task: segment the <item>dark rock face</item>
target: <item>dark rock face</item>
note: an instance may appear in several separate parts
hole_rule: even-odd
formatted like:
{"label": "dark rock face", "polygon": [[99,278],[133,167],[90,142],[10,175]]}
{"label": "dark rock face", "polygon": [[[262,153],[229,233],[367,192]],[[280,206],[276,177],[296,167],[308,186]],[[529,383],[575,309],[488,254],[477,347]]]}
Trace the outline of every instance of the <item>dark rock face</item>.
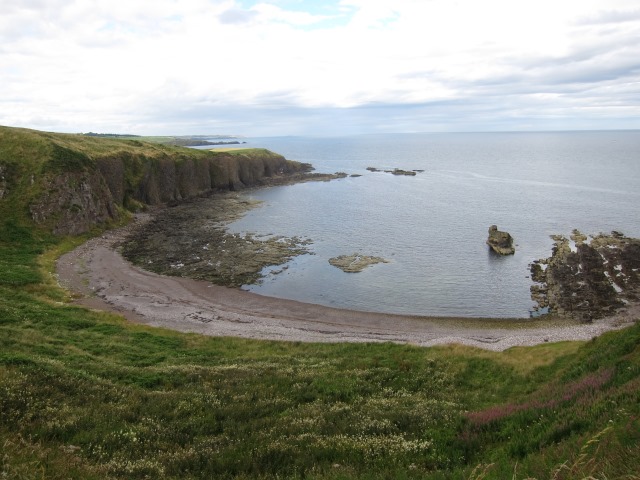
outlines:
{"label": "dark rock face", "polygon": [[0,165],[0,200],[4,197],[8,190],[8,182],[6,178],[7,172],[6,173],[7,168],[3,165]]}
{"label": "dark rock face", "polygon": [[531,266],[532,280],[538,284],[531,287],[531,297],[538,305],[538,309],[548,307],[550,311],[559,315],[576,317],[588,321],[608,315],[629,303],[636,303],[640,298],[640,240],[628,238],[617,232],[607,235],[602,234],[592,237],[591,243],[587,243],[587,237],[575,230],[570,240],[563,236],[553,236],[555,242],[551,257],[533,262]]}
{"label": "dark rock face", "polygon": [[307,172],[311,169],[310,165],[287,160],[281,156],[265,150],[245,154],[235,155],[221,153],[195,158],[178,154],[172,155],[164,155],[154,158],[123,152],[97,159],[96,163],[99,171],[104,178],[116,202],[121,205],[126,203],[128,198],[150,205],[158,204],[187,199],[215,190],[237,190],[247,187],[268,183],[270,179],[302,172]]}
{"label": "dark rock face", "polygon": [[110,192],[103,178],[86,171],[84,172],[68,172],[52,176],[47,176],[42,183],[44,193],[37,198],[30,206],[30,213],[35,223],[42,224],[53,222],[53,233],[59,235],[76,235],[86,232],[93,225],[117,218],[118,212]]}
{"label": "dark rock face", "polygon": [[513,239],[509,233],[501,231],[499,231],[496,225],[492,225],[489,229],[489,236],[486,242],[493,251],[501,255],[510,255],[515,253],[515,249],[513,245]]}
{"label": "dark rock face", "polygon": [[[74,235],[86,232],[95,225],[118,218],[118,209],[138,210],[141,206],[177,202],[216,191],[232,190],[278,182],[285,178],[301,176],[312,169],[311,165],[287,160],[281,156],[265,150],[252,151],[245,154],[203,153],[198,157],[176,152],[172,154],[162,153],[153,157],[127,151],[115,152],[91,159],[68,149],[58,148],[56,162],[41,178],[41,194],[30,203],[29,207],[34,223],[50,226],[53,232],[60,235]],[[0,189],[4,195],[7,182],[0,181]],[[75,156],[79,157],[75,163],[66,160]]]}

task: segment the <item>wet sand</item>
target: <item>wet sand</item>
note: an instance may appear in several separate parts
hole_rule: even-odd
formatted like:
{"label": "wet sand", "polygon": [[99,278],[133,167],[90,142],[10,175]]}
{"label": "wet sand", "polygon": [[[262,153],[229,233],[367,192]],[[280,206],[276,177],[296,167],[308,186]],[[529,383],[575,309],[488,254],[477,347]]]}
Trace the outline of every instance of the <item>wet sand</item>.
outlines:
{"label": "wet sand", "polygon": [[158,275],[133,266],[118,253],[116,247],[130,229],[147,220],[148,215],[139,215],[129,226],[110,231],[87,242],[59,259],[57,263],[57,274],[61,285],[77,295],[77,303],[91,308],[116,312],[134,322],[186,332],[215,336],[227,336],[270,340],[316,342],[392,342],[426,346],[441,344],[458,343],[496,351],[501,351],[511,347],[569,340],[588,340],[606,331],[625,327],[633,323],[640,313],[640,308],[635,306],[610,318],[595,321],[590,324],[581,324],[571,320],[485,319],[423,317],[352,311],[262,296],[237,289],[219,286],[204,281]]}

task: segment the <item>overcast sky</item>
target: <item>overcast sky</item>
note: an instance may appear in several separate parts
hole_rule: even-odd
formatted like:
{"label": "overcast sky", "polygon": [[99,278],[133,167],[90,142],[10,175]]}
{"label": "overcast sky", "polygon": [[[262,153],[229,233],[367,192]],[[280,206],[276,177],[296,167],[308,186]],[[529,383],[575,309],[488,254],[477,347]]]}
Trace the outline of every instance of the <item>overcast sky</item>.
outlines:
{"label": "overcast sky", "polygon": [[0,2],[0,124],[55,131],[151,134],[325,135],[390,132],[640,129],[640,2],[636,0],[263,0],[13,0]]}

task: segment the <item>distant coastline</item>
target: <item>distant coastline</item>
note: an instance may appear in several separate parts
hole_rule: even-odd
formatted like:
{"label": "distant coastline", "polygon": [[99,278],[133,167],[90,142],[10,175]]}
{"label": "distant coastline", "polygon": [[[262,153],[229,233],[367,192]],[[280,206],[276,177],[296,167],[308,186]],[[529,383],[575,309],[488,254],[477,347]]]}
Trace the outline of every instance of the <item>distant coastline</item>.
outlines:
{"label": "distant coastline", "polygon": [[168,136],[145,136],[129,134],[99,133],[89,132],[81,134],[90,137],[125,140],[131,140],[144,141],[166,145],[193,147],[194,146],[236,145],[248,143],[237,139],[242,137],[230,135],[222,135]]}

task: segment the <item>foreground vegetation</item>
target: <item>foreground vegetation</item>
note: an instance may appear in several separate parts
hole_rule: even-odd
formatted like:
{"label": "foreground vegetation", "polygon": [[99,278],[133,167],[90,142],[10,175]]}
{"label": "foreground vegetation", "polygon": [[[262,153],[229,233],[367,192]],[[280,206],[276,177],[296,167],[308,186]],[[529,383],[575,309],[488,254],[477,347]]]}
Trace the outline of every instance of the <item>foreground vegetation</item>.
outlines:
{"label": "foreground vegetation", "polygon": [[584,343],[570,342],[493,353],[460,346],[425,348],[387,344],[313,344],[266,342],[190,335],[130,324],[115,315],[87,310],[71,305],[50,274],[56,255],[78,243],[78,238],[57,238],[33,226],[19,198],[13,195],[0,199],[0,479],[291,478],[343,479],[352,478],[502,479],[640,478],[640,324]]}

